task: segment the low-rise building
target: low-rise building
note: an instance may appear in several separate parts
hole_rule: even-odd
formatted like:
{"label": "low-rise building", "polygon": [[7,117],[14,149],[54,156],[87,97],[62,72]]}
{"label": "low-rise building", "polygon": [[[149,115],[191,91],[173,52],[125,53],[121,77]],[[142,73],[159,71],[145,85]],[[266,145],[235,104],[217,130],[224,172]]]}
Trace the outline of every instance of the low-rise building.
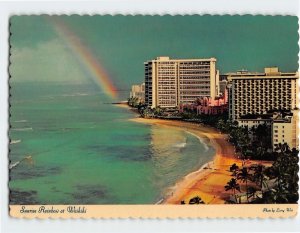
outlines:
{"label": "low-rise building", "polygon": [[207,115],[214,115],[221,114],[228,111],[228,103],[227,92],[225,89],[224,95],[215,98],[207,97],[202,97],[197,99],[196,104],[196,110],[198,115],[204,114]]}
{"label": "low-rise building", "polygon": [[284,144],[284,143],[288,144],[291,149],[294,148],[298,149],[299,145],[298,134],[299,133],[298,128],[298,110],[294,110],[294,111],[282,113],[280,112],[275,112],[271,114],[257,115],[256,117],[246,118],[241,118],[237,120],[238,126],[243,127],[248,127],[248,129],[255,128],[261,125],[265,125],[270,126],[271,132],[272,149],[275,150],[279,143]]}
{"label": "low-rise building", "polygon": [[291,149],[294,148],[298,149],[299,147],[298,132],[299,134],[298,127],[298,111],[293,111],[291,115],[288,115],[284,117],[281,115],[279,115],[273,118],[272,127],[272,144],[273,150],[275,150],[279,143],[284,144],[284,143],[288,144]]}
{"label": "low-rise building", "polygon": [[272,119],[255,118],[252,119],[241,119],[237,120],[238,124],[238,126],[243,127],[248,127],[248,129],[250,129],[254,127],[255,128],[259,125],[265,125],[263,124],[270,125],[272,124]]}

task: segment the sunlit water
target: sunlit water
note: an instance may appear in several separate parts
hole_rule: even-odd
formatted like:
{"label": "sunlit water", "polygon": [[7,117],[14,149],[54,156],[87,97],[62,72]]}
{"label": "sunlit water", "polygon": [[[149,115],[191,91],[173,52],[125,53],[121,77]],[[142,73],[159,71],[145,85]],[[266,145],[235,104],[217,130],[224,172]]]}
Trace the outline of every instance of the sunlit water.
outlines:
{"label": "sunlit water", "polygon": [[[203,164],[211,160],[214,154],[214,150],[201,142],[197,137],[182,130],[167,127],[142,124],[128,121],[137,115],[130,110],[106,103],[110,101],[93,85],[66,85],[51,83],[40,84],[30,83],[13,83],[11,103],[11,125],[10,136],[12,141],[10,145],[10,176],[11,204],[144,204],[155,203],[163,198],[171,187],[185,175],[200,168]],[[126,99],[128,91],[119,93],[120,99]]]}

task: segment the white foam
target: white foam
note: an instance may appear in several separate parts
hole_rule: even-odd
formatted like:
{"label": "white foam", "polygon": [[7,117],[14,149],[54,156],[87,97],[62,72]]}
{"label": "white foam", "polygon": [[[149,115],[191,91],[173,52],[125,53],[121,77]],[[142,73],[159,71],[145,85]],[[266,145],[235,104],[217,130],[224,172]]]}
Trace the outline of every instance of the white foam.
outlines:
{"label": "white foam", "polygon": [[69,97],[82,96],[86,96],[89,94],[85,93],[74,93],[72,94],[64,94],[61,96],[65,97]]}
{"label": "white foam", "polygon": [[26,120],[17,120],[13,122],[17,123],[23,123],[28,121]]}
{"label": "white foam", "polygon": [[34,129],[31,127],[27,128],[13,128],[10,130],[17,131],[30,131]]}
{"label": "white foam", "polygon": [[185,131],[188,133],[196,137],[204,147],[206,153],[209,149],[209,146],[204,142],[203,138],[202,138],[195,134],[188,131]]}
{"label": "white foam", "polygon": [[184,148],[186,146],[186,142],[182,142],[184,143],[179,143],[175,145],[175,147],[180,148]]}
{"label": "white foam", "polygon": [[87,96],[89,94],[85,93],[77,93],[77,95],[82,96]]}
{"label": "white foam", "polygon": [[202,165],[199,169],[188,174],[180,179],[172,186],[168,188],[168,192],[167,193],[162,199],[155,203],[155,204],[159,204],[163,203],[165,199],[168,199],[168,197],[172,196],[175,191],[177,190],[179,185],[186,180],[190,179],[188,178],[190,177],[200,173],[207,169],[214,169],[214,161],[212,158],[212,160]]}
{"label": "white foam", "polygon": [[14,163],[9,165],[9,169],[11,169],[17,166],[20,162],[21,161],[18,161]]}
{"label": "white foam", "polygon": [[10,144],[16,144],[21,142],[21,140],[11,140]]}

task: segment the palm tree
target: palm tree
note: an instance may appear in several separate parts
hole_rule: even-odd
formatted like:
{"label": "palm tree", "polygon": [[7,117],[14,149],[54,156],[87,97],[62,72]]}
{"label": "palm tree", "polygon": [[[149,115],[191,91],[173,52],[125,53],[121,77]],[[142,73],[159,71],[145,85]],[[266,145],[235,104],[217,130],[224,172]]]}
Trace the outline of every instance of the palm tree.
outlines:
{"label": "palm tree", "polygon": [[236,204],[237,203],[236,190],[240,192],[240,185],[238,184],[236,179],[234,178],[233,178],[226,184],[228,185],[224,186],[226,192],[227,191],[231,190],[234,196],[235,200]]}
{"label": "palm tree", "polygon": [[298,178],[297,174],[299,169],[298,164],[299,159],[298,156],[298,150],[294,149],[291,150],[287,144],[279,144],[276,150],[278,154],[277,160],[273,163],[271,171],[272,171],[271,175],[276,178],[277,187],[275,188],[276,198],[276,203],[296,203],[298,199],[298,188],[297,181],[298,183]]}
{"label": "palm tree", "polygon": [[264,173],[265,167],[265,166],[260,164],[256,164],[251,166],[250,166],[249,170],[253,171],[253,173],[251,177],[251,181],[252,181],[257,184],[260,188],[262,191],[265,177]]}
{"label": "palm tree", "polygon": [[237,175],[237,179],[243,181],[241,182],[245,183],[246,189],[246,193],[247,201],[249,204],[248,191],[248,180],[252,179],[251,178],[251,174],[248,172],[248,168],[247,167],[243,167]]}
{"label": "palm tree", "polygon": [[229,169],[230,172],[232,172],[232,175],[235,176],[236,176],[237,172],[239,168],[236,164],[235,162],[234,165],[233,163]]}
{"label": "palm tree", "polygon": [[249,187],[248,190],[248,196],[249,200],[251,197],[253,202],[253,200],[256,201],[258,200],[255,200],[255,195],[257,191],[260,191],[258,190],[254,187]]}

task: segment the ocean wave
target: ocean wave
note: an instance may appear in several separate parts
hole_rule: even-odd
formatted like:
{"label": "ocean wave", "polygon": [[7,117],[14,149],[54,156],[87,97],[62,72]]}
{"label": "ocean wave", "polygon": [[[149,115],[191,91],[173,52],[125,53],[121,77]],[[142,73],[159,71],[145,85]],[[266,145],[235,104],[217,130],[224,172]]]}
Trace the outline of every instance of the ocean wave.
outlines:
{"label": "ocean wave", "polygon": [[10,144],[16,144],[21,142],[21,140],[11,140]]}
{"label": "ocean wave", "polygon": [[25,120],[18,120],[12,122],[19,123],[23,123],[28,121],[24,119]]}
{"label": "ocean wave", "polygon": [[85,93],[74,93],[72,94],[64,94],[61,96],[65,97],[69,97],[82,96],[86,96],[89,94]]}
{"label": "ocean wave", "polygon": [[184,148],[185,147],[187,143],[185,142],[181,143],[179,143],[175,145],[175,147],[180,148]]}
{"label": "ocean wave", "polygon": [[190,179],[190,177],[195,176],[193,175],[198,174],[204,171],[205,170],[210,169],[214,169],[214,160],[208,162],[203,164],[200,168],[186,175],[180,179],[173,185],[167,188],[165,192],[159,201],[158,201],[154,204],[161,204],[167,199],[171,196],[172,196],[175,191],[177,190],[180,185],[181,184],[185,182],[185,181]]}
{"label": "ocean wave", "polygon": [[209,149],[209,146],[204,142],[203,138],[202,138],[195,134],[188,131],[186,132],[196,137],[204,147],[206,153]]}
{"label": "ocean wave", "polygon": [[11,169],[15,167],[20,164],[20,161],[18,161],[9,165],[9,169]]}
{"label": "ocean wave", "polygon": [[13,128],[10,130],[17,131],[31,131],[34,129],[31,127],[27,127],[29,128]]}
{"label": "ocean wave", "polygon": [[15,168],[17,166],[22,162],[25,161],[32,165],[34,164],[33,160],[31,155],[27,155],[29,156],[26,156],[22,159],[21,160],[16,162],[9,165],[9,169]]}

